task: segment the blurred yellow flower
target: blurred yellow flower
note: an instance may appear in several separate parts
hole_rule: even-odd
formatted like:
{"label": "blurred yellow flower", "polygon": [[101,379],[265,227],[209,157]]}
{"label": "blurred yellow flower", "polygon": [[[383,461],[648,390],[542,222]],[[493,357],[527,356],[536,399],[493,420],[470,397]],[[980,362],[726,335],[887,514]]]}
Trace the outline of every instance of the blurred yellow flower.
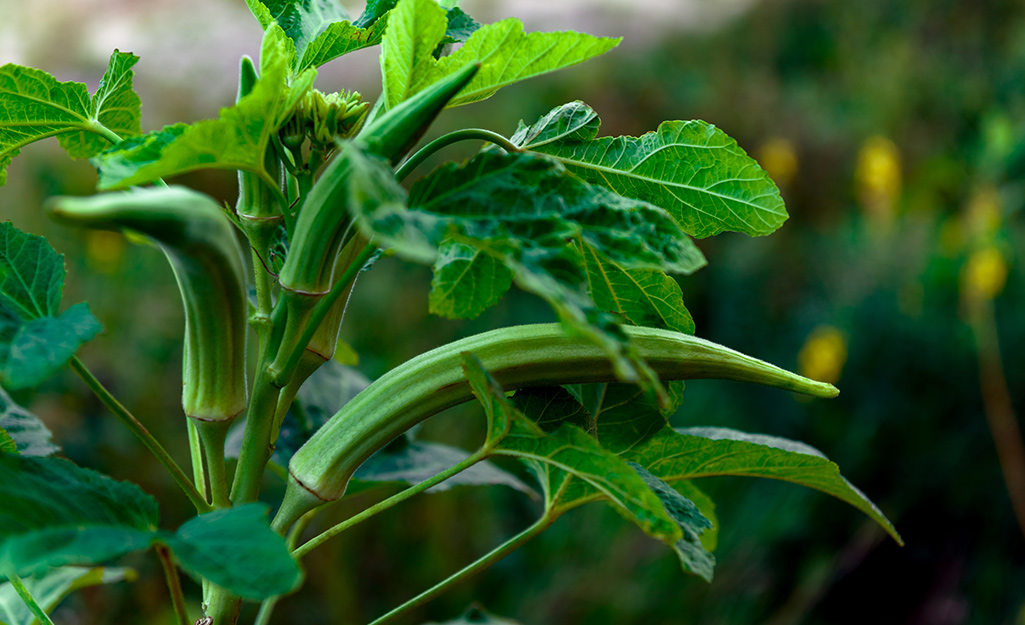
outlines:
{"label": "blurred yellow flower", "polygon": [[798,172],[799,167],[797,155],[793,145],[789,140],[781,137],[775,137],[768,140],[758,149],[757,160],[770,177],[780,186],[786,186]]}
{"label": "blurred yellow flower", "polygon": [[86,236],[86,258],[91,269],[108,274],[113,272],[119,265],[124,254],[125,246],[125,239],[120,233],[103,230],[89,230]]}
{"label": "blurred yellow flower", "polygon": [[887,138],[880,136],[874,136],[866,140],[859,152],[855,175],[860,199],[866,211],[872,216],[887,222],[892,219],[901,189],[901,177],[900,153],[896,144]]}
{"label": "blurred yellow flower", "polygon": [[841,332],[835,327],[824,325],[817,328],[810,334],[798,355],[798,370],[801,375],[816,380],[833,384],[838,381],[847,358],[847,341]]}
{"label": "blurred yellow flower", "polygon": [[988,246],[973,253],[969,258],[962,271],[962,294],[974,300],[990,300],[996,297],[1002,291],[1005,284],[1008,272],[1007,263],[1003,255],[996,247]]}

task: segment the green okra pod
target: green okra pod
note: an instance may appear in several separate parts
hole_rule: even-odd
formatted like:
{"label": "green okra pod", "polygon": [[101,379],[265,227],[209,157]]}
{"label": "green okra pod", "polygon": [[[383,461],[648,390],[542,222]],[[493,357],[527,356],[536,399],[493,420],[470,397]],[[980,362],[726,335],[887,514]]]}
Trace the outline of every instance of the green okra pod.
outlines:
{"label": "green okra pod", "polygon": [[185,315],[185,333],[183,367],[183,407],[186,415],[200,422],[229,422],[245,408],[247,395],[245,368],[247,309],[245,273],[240,249],[232,225],[218,203],[211,197],[185,188],[172,186],[103,194],[87,197],[59,197],[49,201],[48,208],[52,215],[67,223],[93,228],[135,231],[153,241],[164,251],[174,271],[182,297]]}
{"label": "green okra pod", "polygon": [[[353,472],[372,454],[412,426],[442,410],[474,398],[461,366],[461,353],[473,352],[506,390],[575,383],[608,382],[618,379],[604,351],[583,339],[567,337],[559,323],[509,327],[473,336],[427,352],[388,372],[343,407],[294,455],[290,463],[290,479],[283,509],[286,515],[302,512],[342,496]],[[663,380],[715,378],[749,382],[821,397],[833,397],[839,393],[831,384],[816,382],[715,343],[673,331],[629,326],[624,328],[640,354]]]}

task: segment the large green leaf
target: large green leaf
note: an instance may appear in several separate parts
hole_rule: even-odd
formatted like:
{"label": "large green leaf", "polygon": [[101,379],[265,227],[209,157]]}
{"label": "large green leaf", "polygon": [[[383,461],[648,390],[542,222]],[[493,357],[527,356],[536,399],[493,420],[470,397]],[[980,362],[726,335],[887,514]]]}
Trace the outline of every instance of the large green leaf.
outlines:
{"label": "large green leaf", "polygon": [[124,142],[92,159],[100,174],[98,186],[102,189],[125,188],[204,168],[243,170],[260,175],[271,185],[278,184],[267,171],[265,155],[272,136],[277,132],[301,97],[312,85],[315,70],[308,70],[289,83],[290,68],[295,58],[294,45],[279,26],[271,25],[265,32],[261,50],[260,77],[250,93],[242,98],[233,106],[221,109],[218,119],[202,121],[194,124],[176,124]]}
{"label": "large green leaf", "polygon": [[[441,79],[473,63],[481,63],[480,69],[470,84],[448,103],[450,107],[486,99],[503,87],[518,81],[577,64],[604,53],[618,45],[620,39],[602,38],[573,32],[525,33],[521,21],[512,18],[475,28],[471,20],[463,25],[460,16],[449,14],[433,0],[400,0],[388,16],[388,24],[382,46],[382,73],[386,103],[390,108]],[[433,52],[446,41],[458,39],[469,34],[462,46],[451,55],[435,60]],[[450,25],[449,16],[455,17]]]}
{"label": "large green leaf", "polygon": [[511,270],[493,255],[473,246],[454,239],[448,239],[440,244],[437,258],[433,268],[432,289],[429,296],[429,312],[453,319],[469,319],[475,317],[498,301],[510,288],[513,276]]}
{"label": "large green leaf", "polygon": [[550,466],[584,482],[604,495],[622,513],[649,534],[671,544],[684,537],[676,520],[668,514],[660,499],[631,466],[602,447],[595,438],[576,426],[568,423],[549,433],[525,416],[506,397],[504,391],[473,354],[464,354],[463,365],[471,389],[484,408],[488,418],[489,432],[486,446],[492,454],[509,456]]}
{"label": "large green leaf", "polygon": [[[74,591],[92,586],[117,583],[123,581],[133,581],[136,575],[132,569],[103,567],[92,568],[67,566],[50,570],[40,577],[23,579],[25,586],[45,612],[52,612],[63,599]],[[38,621],[22,600],[10,583],[1,583],[0,588],[0,625],[38,625]]]}
{"label": "large green leaf", "polygon": [[5,183],[7,166],[25,145],[54,135],[72,158],[81,158],[94,156],[112,144],[112,134],[125,139],[140,134],[140,100],[132,89],[132,68],[138,60],[136,56],[115,50],[95,94],[90,97],[85,84],[72,82],[59,82],[52,76],[43,71],[11,64],[0,67],[0,186]]}
{"label": "large green leaf", "polygon": [[38,574],[48,568],[69,564],[86,565],[98,564],[127,553],[148,548],[155,534],[158,513],[156,501],[133,484],[116,481],[93,471],[78,467],[68,461],[51,457],[32,457],[4,454],[0,458],[0,516],[0,574],[11,572],[20,575]]}
{"label": "large green leaf", "polygon": [[742,232],[754,236],[772,233],[788,218],[777,187],[765,171],[722,131],[702,121],[672,121],[661,124],[656,131],[637,137],[597,137],[599,119],[583,102],[573,102],[554,109],[529,128],[522,125],[512,139],[517,145],[558,158],[577,175],[591,183],[603,185],[622,195],[645,200],[668,210],[686,233],[702,238],[724,231]]}
{"label": "large green leaf", "polygon": [[183,569],[199,578],[206,579],[244,598],[260,600],[290,592],[301,582],[302,572],[289,550],[283,538],[271,529],[267,518],[268,506],[260,502],[203,514],[192,519],[181,526],[176,533],[162,539],[170,546]]}
{"label": "large green leaf", "polygon": [[84,304],[75,305],[58,314],[65,275],[63,256],[57,254],[42,237],[21,232],[9,222],[0,223],[0,383],[11,390],[38,385],[67,362],[78,348],[100,331],[100,326]]}
{"label": "large green leaf", "polygon": [[0,387],[0,429],[4,430],[16,445],[16,452],[28,456],[46,456],[57,452],[60,448],[51,442],[52,434],[43,422],[36,416],[14,402],[4,390]]}

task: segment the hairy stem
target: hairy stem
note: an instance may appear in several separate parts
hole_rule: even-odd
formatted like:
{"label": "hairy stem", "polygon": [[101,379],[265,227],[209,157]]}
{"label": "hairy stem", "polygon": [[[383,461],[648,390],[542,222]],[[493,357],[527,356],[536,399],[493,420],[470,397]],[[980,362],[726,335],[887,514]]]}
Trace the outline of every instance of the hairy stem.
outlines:
{"label": "hairy stem", "polygon": [[520,148],[501,135],[490,130],[474,128],[468,128],[455,131],[444,135],[430,142],[419,150],[403,163],[396,171],[396,178],[401,182],[429,157],[447,146],[457,142],[468,140],[481,140],[493,143],[510,152],[521,152]]}
{"label": "hairy stem", "polygon": [[157,544],[155,549],[164,571],[167,583],[175,613],[179,625],[189,625],[186,606],[178,572],[173,560],[173,558],[170,548],[162,544]]}
{"label": "hairy stem", "polygon": [[454,586],[466,580],[496,563],[548,528],[558,516],[551,513],[546,513],[532,525],[476,561],[439,583],[373,621],[370,625],[382,625],[389,623],[442,594]]}
{"label": "hairy stem", "polygon": [[32,613],[37,620],[44,625],[54,625],[52,621],[41,606],[37,602],[20,578],[12,573],[8,573],[7,576],[15,591]]}
{"label": "hairy stem", "polygon": [[482,448],[467,458],[446,470],[441,472],[382,501],[319,534],[293,551],[293,555],[298,559],[303,557],[311,551],[330,539],[375,515],[380,513],[446,480],[480,462],[488,457],[488,452]]}
{"label": "hairy stem", "polygon": [[156,457],[164,466],[200,514],[212,510],[211,506],[179,466],[159,442],[132,413],[119,402],[95,377],[76,355],[70,362],[71,367],[92,391],[114,414]]}

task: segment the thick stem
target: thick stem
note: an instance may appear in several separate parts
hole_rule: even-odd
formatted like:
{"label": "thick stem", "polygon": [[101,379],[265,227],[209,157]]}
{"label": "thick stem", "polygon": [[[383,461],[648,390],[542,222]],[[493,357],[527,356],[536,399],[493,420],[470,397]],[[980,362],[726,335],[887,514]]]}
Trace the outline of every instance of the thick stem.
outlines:
{"label": "thick stem", "polygon": [[[286,544],[290,550],[294,550],[303,533],[316,515],[318,511],[311,511],[300,518],[290,530],[286,540]],[[274,609],[281,596],[275,596],[269,598],[262,602],[254,624],[255,625],[268,625]]]}
{"label": "thick stem", "polygon": [[179,625],[189,625],[186,606],[178,572],[173,560],[173,558],[170,548],[162,544],[157,544],[155,549],[164,571],[167,583],[175,613]]}
{"label": "thick stem", "polygon": [[202,442],[203,451],[205,456],[207,472],[214,508],[221,509],[231,507],[231,502],[229,498],[224,449],[226,436],[232,421],[197,421],[195,424]]}
{"label": "thick stem", "polygon": [[442,482],[480,462],[488,457],[488,452],[481,449],[459,463],[443,471],[380,502],[321,533],[293,551],[293,556],[299,559],[328,540],[364,521]]}
{"label": "thick stem", "polygon": [[547,513],[532,525],[476,561],[446,579],[373,621],[370,625],[382,625],[389,623],[442,594],[454,586],[466,580],[496,563],[544,531],[555,521],[556,515]]}
{"label": "thick stem", "polygon": [[236,625],[241,609],[241,598],[234,596],[224,588],[211,584],[204,608],[204,614],[212,620],[211,625]]}
{"label": "thick stem", "polygon": [[165,467],[182,490],[190,500],[198,513],[202,514],[213,509],[196,487],[164,448],[131,412],[126,409],[95,377],[81,361],[76,356],[71,359],[70,364],[72,368],[92,391],[114,414],[157,458]]}
{"label": "thick stem", "polygon": [[430,156],[447,146],[460,141],[471,140],[481,140],[490,142],[498,145],[509,152],[521,152],[520,148],[498,133],[484,129],[470,128],[455,131],[444,135],[430,142],[419,150],[403,163],[396,171],[396,178],[401,182]]}
{"label": "thick stem", "polygon": [[38,621],[44,625],[54,625],[52,621],[41,606],[37,602],[20,578],[12,573],[8,573],[8,578],[13,588]]}
{"label": "thick stem", "polygon": [[280,390],[272,384],[266,372],[265,367],[261,366],[254,382],[253,394],[248,413],[243,440],[230,498],[237,504],[257,501],[265,468],[271,454],[274,419]]}

